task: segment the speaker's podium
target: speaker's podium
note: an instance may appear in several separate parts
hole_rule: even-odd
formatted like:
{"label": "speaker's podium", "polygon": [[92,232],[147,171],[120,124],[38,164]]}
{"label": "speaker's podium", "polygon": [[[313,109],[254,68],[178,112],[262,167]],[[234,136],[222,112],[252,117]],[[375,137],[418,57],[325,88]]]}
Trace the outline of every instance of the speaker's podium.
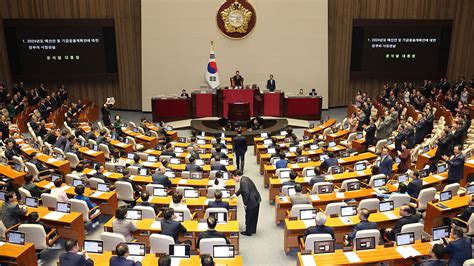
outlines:
{"label": "speaker's podium", "polygon": [[247,123],[250,119],[251,114],[250,111],[250,104],[247,102],[236,102],[232,103],[228,103],[228,117],[229,121],[237,123],[243,123],[243,122]]}

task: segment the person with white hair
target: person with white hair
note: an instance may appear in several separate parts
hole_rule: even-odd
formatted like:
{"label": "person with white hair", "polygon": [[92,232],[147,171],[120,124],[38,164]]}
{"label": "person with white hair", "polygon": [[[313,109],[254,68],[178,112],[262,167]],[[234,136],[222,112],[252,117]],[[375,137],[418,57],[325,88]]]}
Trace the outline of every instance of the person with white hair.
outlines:
{"label": "person with white hair", "polygon": [[327,218],[326,214],[322,212],[318,212],[315,219],[316,223],[316,225],[315,226],[311,226],[307,228],[304,234],[304,238],[305,240],[308,235],[315,234],[330,234],[332,237],[332,239],[335,239],[334,233],[334,229],[330,227],[325,226],[325,225]]}

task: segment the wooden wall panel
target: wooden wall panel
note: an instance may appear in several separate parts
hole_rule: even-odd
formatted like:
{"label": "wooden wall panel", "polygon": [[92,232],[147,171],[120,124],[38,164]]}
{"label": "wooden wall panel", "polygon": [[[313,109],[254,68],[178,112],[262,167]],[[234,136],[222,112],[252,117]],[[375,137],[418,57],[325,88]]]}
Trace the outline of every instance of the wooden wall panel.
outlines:
{"label": "wooden wall panel", "polygon": [[458,76],[464,76],[469,80],[474,73],[474,26],[474,21],[471,16],[474,12],[474,1],[470,0],[329,0],[329,107],[344,106],[354,99],[355,93],[359,90],[367,91],[371,96],[379,93],[385,80],[370,79],[360,80],[350,80],[350,67],[352,28],[352,19],[453,19],[452,37],[447,77],[452,79]]}
{"label": "wooden wall panel", "polygon": [[[118,74],[118,80],[95,80],[69,81],[63,82],[59,80],[55,83],[48,82],[48,88],[55,88],[60,84],[64,83],[69,91],[71,98],[75,99],[79,98],[93,100],[102,105],[106,97],[115,96],[117,109],[141,110],[141,0],[0,0],[0,19],[40,19],[72,18],[76,19],[83,18],[114,18],[117,50]],[[7,54],[3,31],[3,26],[0,20],[0,80],[6,82],[8,87],[12,86]],[[30,86],[35,84],[25,84]]]}

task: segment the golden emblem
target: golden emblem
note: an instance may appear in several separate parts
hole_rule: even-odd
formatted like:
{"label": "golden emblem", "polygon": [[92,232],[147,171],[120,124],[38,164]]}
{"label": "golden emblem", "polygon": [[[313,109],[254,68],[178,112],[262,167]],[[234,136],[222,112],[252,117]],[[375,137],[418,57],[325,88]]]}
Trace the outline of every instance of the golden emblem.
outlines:
{"label": "golden emblem", "polygon": [[252,16],[252,12],[246,8],[240,3],[236,1],[227,8],[220,13],[221,17],[224,22],[225,29],[227,33],[232,33],[236,32],[241,33],[247,33],[248,26]]}

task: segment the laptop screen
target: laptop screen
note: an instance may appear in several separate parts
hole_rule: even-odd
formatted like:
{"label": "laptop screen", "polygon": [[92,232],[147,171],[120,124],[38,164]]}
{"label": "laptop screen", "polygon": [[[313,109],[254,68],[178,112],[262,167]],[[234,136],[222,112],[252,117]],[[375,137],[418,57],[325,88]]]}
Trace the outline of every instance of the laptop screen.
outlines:
{"label": "laptop screen", "polygon": [[320,155],[320,161],[323,161],[329,158],[329,156],[327,155]]}
{"label": "laptop screen", "polygon": [[356,250],[360,250],[375,249],[376,246],[375,237],[366,237],[362,238],[357,238],[355,244]]}
{"label": "laptop screen", "polygon": [[7,234],[7,239],[8,243],[15,244],[24,245],[25,243],[25,233],[17,231],[9,231]]}
{"label": "laptop screen", "polygon": [[73,179],[73,186],[76,187],[80,185],[84,185],[81,179]]}
{"label": "laptop screen", "polygon": [[288,187],[288,191],[287,195],[289,196],[297,194],[296,193],[296,191],[294,187]]}
{"label": "laptop screen", "polygon": [[306,176],[310,177],[311,176],[315,176],[316,175],[314,169],[310,169],[306,170]]}
{"label": "laptop screen", "polygon": [[174,214],[176,218],[175,221],[182,222],[184,221],[184,212],[182,211],[175,211]]}
{"label": "laptop screen", "polygon": [[19,163],[15,163],[14,166],[14,170],[20,172],[21,170],[21,165]]}
{"label": "laptop screen", "polygon": [[382,212],[393,211],[394,209],[394,202],[392,201],[383,201],[379,203],[379,211]]}
{"label": "laptop screen", "polygon": [[94,151],[98,151],[99,150],[98,145],[93,145],[93,149]]}
{"label": "laptop screen", "polygon": [[319,148],[320,147],[316,144],[311,144],[310,146],[310,150],[318,150]]}
{"label": "laptop screen", "polygon": [[53,182],[56,180],[63,177],[61,176],[63,175],[56,174],[52,174],[51,178],[52,176],[52,179]]}
{"label": "laptop screen", "polygon": [[142,176],[146,176],[148,171],[147,170],[146,168],[140,168],[139,171],[139,175]]}
{"label": "laptop screen", "polygon": [[190,179],[202,179],[202,172],[191,172],[190,175]]}
{"label": "laptop screen", "polygon": [[282,136],[286,136],[288,134],[287,131],[282,130],[281,132],[280,130],[280,135]]}
{"label": "laptop screen", "polygon": [[30,197],[26,197],[25,201],[25,205],[29,207],[36,208],[39,206],[39,200],[38,198]]}
{"label": "laptop screen", "polygon": [[354,170],[357,171],[362,171],[366,170],[367,166],[365,163],[359,163],[354,165]]}
{"label": "laptop screen", "polygon": [[128,153],[127,155],[127,159],[133,160],[135,155],[134,153]]}
{"label": "laptop screen", "polygon": [[235,254],[235,250],[234,245],[214,245],[213,248],[213,257],[216,258],[234,258]]}
{"label": "laptop screen", "polygon": [[190,245],[179,245],[175,244],[173,245],[169,245],[169,255],[172,257],[185,258],[189,258],[190,256]]}
{"label": "laptop screen", "polygon": [[227,180],[231,177],[230,176],[228,172],[222,172],[222,179]]}
{"label": "laptop screen", "polygon": [[84,243],[84,249],[86,252],[93,253],[102,254],[103,252],[103,241],[91,240],[85,240]]}
{"label": "laptop screen", "polygon": [[265,133],[261,133],[261,138],[268,138],[268,133],[264,132]]}
{"label": "laptop screen", "polygon": [[336,142],[332,141],[328,143],[328,147],[331,148],[336,146]]}
{"label": "laptop screen", "polygon": [[314,220],[316,218],[317,210],[315,209],[301,209],[299,213],[300,214],[299,219],[302,220]]}
{"label": "laptop screen", "polygon": [[226,189],[221,189],[222,197],[223,199],[227,199],[230,198],[231,194],[230,190]]}
{"label": "laptop screen", "polygon": [[333,174],[339,174],[343,172],[343,167],[341,166],[334,166],[330,169],[333,169],[331,170]]}
{"label": "laptop screen", "polygon": [[273,143],[272,139],[265,139],[263,142],[264,145],[271,145]]}
{"label": "laptop screen", "polygon": [[184,192],[184,197],[187,198],[197,198],[199,197],[199,193],[197,189],[185,189]]}
{"label": "laptop screen", "polygon": [[128,209],[126,217],[126,219],[133,220],[141,220],[142,218],[142,210]]}
{"label": "laptop screen", "polygon": [[356,139],[362,139],[363,137],[363,133],[362,132],[358,132],[356,136]]}
{"label": "laptop screen", "polygon": [[439,174],[445,172],[447,169],[447,164],[438,164],[437,169],[437,173]]}
{"label": "laptop screen", "polygon": [[206,143],[205,139],[200,139],[196,140],[196,143],[200,145],[202,145],[206,144]]}
{"label": "laptop screen", "polygon": [[415,240],[414,239],[414,233],[412,232],[408,232],[410,233],[404,233],[396,234],[396,245],[398,246],[414,244]]}
{"label": "laptop screen", "polygon": [[0,200],[5,201],[5,194],[8,192],[6,191],[0,191]]}
{"label": "laptop screen", "polygon": [[219,223],[227,223],[227,212],[210,212],[210,214],[208,214],[214,216],[218,224]]}
{"label": "laptop screen", "polygon": [[292,171],[280,171],[280,178],[282,179],[286,179],[290,177],[290,172]]}
{"label": "laptop screen", "polygon": [[354,181],[352,182],[348,182],[347,185],[347,189],[348,191],[352,191],[359,190],[360,188],[360,182],[358,181]]}
{"label": "laptop screen", "polygon": [[449,238],[450,234],[450,230],[448,226],[443,226],[441,227],[436,227],[432,229],[432,240],[435,241],[439,240],[443,238]]}
{"label": "laptop screen", "polygon": [[388,138],[387,141],[387,145],[392,145],[394,140],[392,139],[394,138]]}
{"label": "laptop screen", "polygon": [[329,194],[333,192],[333,186],[332,184],[329,184],[325,185],[319,185],[318,188],[318,194]]}
{"label": "laptop screen", "polygon": [[297,148],[299,148],[295,146],[291,146],[290,148],[289,146],[289,152],[293,152],[291,153],[297,152]]}
{"label": "laptop screen", "polygon": [[268,154],[275,154],[276,153],[276,149],[274,148],[268,148],[267,151]]}
{"label": "laptop screen", "polygon": [[180,164],[181,162],[179,158],[170,158],[170,164]]}
{"label": "laptop screen", "polygon": [[445,191],[444,191],[440,193],[440,200],[441,202],[449,200],[453,199],[452,198],[452,192],[449,190]]}
{"label": "laptop screen", "polygon": [[347,206],[345,207],[341,207],[341,217],[353,216],[357,214],[357,210],[355,206]]}
{"label": "laptop screen", "polygon": [[110,191],[108,185],[104,183],[98,183],[97,186],[97,190],[101,192],[108,192]]}
{"label": "laptop screen", "polygon": [[471,184],[467,186],[467,194],[469,194],[469,195],[474,193],[474,184]]}
{"label": "laptop screen", "polygon": [[386,179],[384,178],[376,178],[378,179],[374,179],[373,184],[375,188],[381,187],[385,185],[386,183]]}
{"label": "laptop screen", "polygon": [[315,241],[314,244],[314,253],[317,254],[330,253],[334,253],[335,251],[335,240],[328,240],[326,241]]}
{"label": "laptop screen", "polygon": [[162,187],[154,187],[153,190],[153,196],[160,197],[165,197],[167,196],[167,192],[166,188]]}
{"label": "laptop screen", "polygon": [[118,173],[123,173],[123,170],[126,168],[122,165],[116,165],[115,167],[115,171]]}
{"label": "laptop screen", "polygon": [[152,155],[148,155],[147,157],[147,161],[150,162],[157,162],[158,158],[156,156]]}
{"label": "laptop screen", "polygon": [[401,174],[397,176],[397,179],[399,183],[403,183],[407,181],[408,179],[408,175],[404,174]]}
{"label": "laptop screen", "polygon": [[145,256],[146,246],[145,248],[145,243],[138,243],[132,242],[134,243],[127,243],[129,251],[129,255],[132,256]]}
{"label": "laptop screen", "polygon": [[168,170],[163,174],[169,178],[173,178],[177,175],[172,171]]}
{"label": "laptop screen", "polygon": [[182,153],[183,152],[183,148],[181,147],[175,147],[174,150],[176,153]]}
{"label": "laptop screen", "polygon": [[426,153],[430,150],[429,145],[427,145],[423,147],[423,153]]}
{"label": "laptop screen", "polygon": [[70,203],[58,202],[57,201],[57,206],[56,211],[66,213],[70,213],[71,209]]}

